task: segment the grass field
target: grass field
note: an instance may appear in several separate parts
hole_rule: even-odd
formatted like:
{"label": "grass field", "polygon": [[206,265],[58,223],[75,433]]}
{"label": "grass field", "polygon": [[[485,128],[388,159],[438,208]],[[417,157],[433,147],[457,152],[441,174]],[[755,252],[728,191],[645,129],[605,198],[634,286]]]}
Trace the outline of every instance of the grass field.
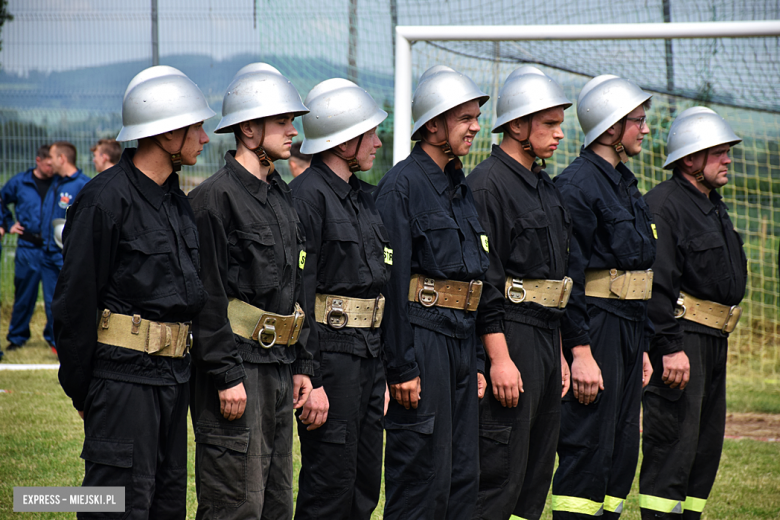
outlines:
{"label": "grass field", "polygon": [[[78,486],[83,476],[83,462],[79,457],[83,439],[83,427],[80,419],[59,386],[55,370],[13,372],[0,370],[0,520],[8,518],[75,518],[75,514],[61,513],[39,513],[13,514],[13,486]],[[780,519],[780,443],[767,443],[748,440],[726,440],[719,474],[704,515],[707,520],[736,519]],[[729,412],[780,413],[780,388],[749,379],[733,378],[729,381]],[[33,338],[26,347],[7,355],[3,363],[55,363],[56,359],[39,336],[44,321],[41,307],[33,318]],[[194,518],[196,506],[194,483],[194,439],[190,428],[189,445],[188,518]],[[628,499],[623,519],[639,520],[637,478]],[[9,319],[5,307],[0,315],[0,329],[4,335]],[[294,463],[296,476],[301,465],[296,442]],[[381,518],[383,496],[373,518]],[[543,518],[550,518],[549,500]]]}

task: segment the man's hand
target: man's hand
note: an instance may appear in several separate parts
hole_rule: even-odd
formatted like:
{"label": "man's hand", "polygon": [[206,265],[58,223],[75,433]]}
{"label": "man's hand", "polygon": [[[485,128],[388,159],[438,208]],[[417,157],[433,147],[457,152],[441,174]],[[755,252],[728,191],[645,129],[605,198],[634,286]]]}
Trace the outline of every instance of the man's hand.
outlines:
{"label": "man's hand", "polygon": [[308,425],[307,430],[310,431],[318,428],[326,422],[329,408],[329,401],[323,386],[312,390],[303,407],[300,417],[302,423]]}
{"label": "man's hand", "polygon": [[491,360],[490,372],[493,394],[503,407],[517,407],[519,400],[519,394],[524,392],[521,374],[508,354],[495,362]]}
{"label": "man's hand", "polygon": [[298,374],[293,376],[293,399],[294,409],[302,408],[307,401],[312,390],[312,384],[308,375]]}
{"label": "man's hand", "polygon": [[672,388],[677,388],[684,389],[687,385],[690,379],[690,366],[689,359],[683,350],[670,354],[664,355],[662,359],[663,361],[663,369],[662,380]]}
{"label": "man's hand", "polygon": [[78,413],[81,419],[84,420],[84,411],[78,411]]}
{"label": "man's hand", "polygon": [[564,356],[561,343],[560,351],[561,369],[562,386],[562,390],[561,397],[565,396],[568,391],[570,387],[571,381],[571,375],[570,371],[569,366]]}
{"label": "man's hand", "polygon": [[483,374],[478,372],[477,374],[478,376],[478,398],[481,399],[484,397],[487,384],[486,385],[486,380]]}
{"label": "man's hand", "polygon": [[651,363],[647,352],[644,352],[643,355],[643,388],[647,386],[649,383],[653,372],[653,368]]}
{"label": "man's hand", "polygon": [[386,382],[386,389],[384,397],[384,410],[383,415],[386,415],[387,413],[390,401],[390,394],[388,386]]}
{"label": "man's hand", "polygon": [[572,348],[573,359],[571,369],[571,377],[574,396],[581,404],[587,405],[593,402],[596,398],[599,390],[604,390],[604,386],[601,371],[591,352],[590,345],[582,345]]}
{"label": "man's hand", "polygon": [[17,221],[12,226],[10,230],[11,235],[12,234],[16,234],[21,235],[24,231],[25,228]]}
{"label": "man's hand", "polygon": [[218,390],[220,402],[220,412],[228,421],[232,421],[241,417],[245,410],[247,397],[243,383],[239,383],[238,385],[224,390]]}
{"label": "man's hand", "polygon": [[0,237],[1,239],[4,235],[6,231],[5,232],[5,228],[1,227],[0,228]]}
{"label": "man's hand", "polygon": [[407,409],[413,408],[416,409],[421,398],[421,385],[420,378],[419,376],[414,379],[402,383],[390,385],[390,391],[391,395],[396,401]]}

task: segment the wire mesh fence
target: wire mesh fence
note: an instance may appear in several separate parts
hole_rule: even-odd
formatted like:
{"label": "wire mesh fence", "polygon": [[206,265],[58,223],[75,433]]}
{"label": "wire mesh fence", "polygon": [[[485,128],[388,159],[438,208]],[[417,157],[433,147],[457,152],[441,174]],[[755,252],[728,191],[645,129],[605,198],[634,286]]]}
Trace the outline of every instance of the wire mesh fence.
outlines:
{"label": "wire mesh fence", "polygon": [[[722,191],[735,224],[744,239],[749,261],[749,280],[742,321],[731,344],[730,370],[766,384],[780,384],[780,313],[778,309],[778,232],[780,228],[780,122],[780,41],[776,38],[712,38],[684,40],[481,42],[416,42],[412,49],[414,79],[434,64],[446,64],[472,77],[493,98],[509,73],[522,64],[535,64],[559,82],[572,102],[590,77],[607,72],[629,78],[655,94],[648,118],[651,130],[642,154],[629,162],[644,192],[669,176],[662,168],[668,127],[677,113],[693,105],[706,104],[726,118],[745,141],[734,149],[731,182]],[[533,7],[510,0],[245,0],[237,3],[212,0],[168,0],[158,4],[158,44],[160,63],[180,68],[200,86],[212,107],[219,112],[225,88],[238,68],[256,60],[272,64],[291,80],[303,97],[318,82],[333,77],[348,77],[362,86],[391,114],[378,130],[385,146],[380,150],[373,170],[360,176],[375,184],[392,165],[394,30],[395,25],[442,25],[639,23],[726,21],[780,19],[780,0],[554,0]],[[151,0],[57,2],[52,0],[9,0],[9,11],[15,18],[3,27],[0,63],[0,184],[34,164],[35,150],[43,143],[67,139],[78,147],[78,165],[89,175],[95,175],[89,149],[99,138],[114,137],[121,127],[121,100],[126,85],[135,74],[152,64]],[[182,172],[186,190],[220,168],[226,150],[233,148],[232,136],[211,133],[219,118],[213,118],[205,124],[211,139],[197,165]],[[576,122],[576,106],[566,110],[565,139],[547,168],[555,176],[578,155],[583,136]],[[492,100],[483,107],[482,130],[464,163],[468,172],[489,154],[494,110]],[[13,261],[15,237],[4,237],[0,279],[3,303],[13,301]],[[287,176],[285,163],[278,167]]]}

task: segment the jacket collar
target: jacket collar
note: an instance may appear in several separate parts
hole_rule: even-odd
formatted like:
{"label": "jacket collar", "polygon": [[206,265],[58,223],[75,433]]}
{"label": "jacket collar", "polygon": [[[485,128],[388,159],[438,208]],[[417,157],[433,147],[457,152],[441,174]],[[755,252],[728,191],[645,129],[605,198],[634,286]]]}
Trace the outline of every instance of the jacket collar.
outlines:
{"label": "jacket collar", "polygon": [[537,187],[539,176],[535,174],[526,168],[519,162],[507,153],[498,145],[493,144],[491,154],[499,160],[524,181],[533,188]]}
{"label": "jacket collar", "polygon": [[130,181],[142,196],[145,199],[157,210],[159,210],[163,202],[165,194],[168,193],[185,197],[179,188],[178,174],[172,173],[162,186],[157,185],[153,180],[148,177],[135,166],[132,160],[137,149],[130,148],[124,150],[120,160],[119,165],[123,170]]}
{"label": "jacket collar", "polygon": [[443,172],[439,167],[427,153],[422,148],[420,143],[417,143],[413,149],[410,156],[416,161],[438,194],[443,194],[450,186],[450,180],[452,180],[452,184],[455,189],[455,193],[462,192],[465,188],[465,177],[462,170],[455,168],[452,161],[448,162]]}
{"label": "jacket collar", "polygon": [[618,163],[617,167],[613,167],[610,163],[591,150],[583,147],[579,156],[588,161],[597,167],[613,184],[618,185],[623,179],[627,185],[637,184],[638,181],[630,169],[621,162]]}
{"label": "jacket collar", "polygon": [[700,191],[689,181],[685,178],[678,168],[674,168],[672,179],[677,183],[700,210],[705,215],[711,212],[719,205],[726,205],[722,201],[722,196],[715,190],[711,190],[709,197]]}
{"label": "jacket collar", "polygon": [[337,196],[343,200],[347,198],[352,190],[361,190],[360,184],[355,174],[351,175],[347,183],[333,171],[321,158],[317,153],[312,159],[311,167],[323,178]]}
{"label": "jacket collar", "polygon": [[289,188],[276,170],[268,175],[265,182],[254,176],[235,159],[236,150],[228,150],[225,155],[226,165],[238,180],[247,190],[256,199],[263,204],[266,204],[269,192],[272,187],[276,187],[283,192],[289,192]]}

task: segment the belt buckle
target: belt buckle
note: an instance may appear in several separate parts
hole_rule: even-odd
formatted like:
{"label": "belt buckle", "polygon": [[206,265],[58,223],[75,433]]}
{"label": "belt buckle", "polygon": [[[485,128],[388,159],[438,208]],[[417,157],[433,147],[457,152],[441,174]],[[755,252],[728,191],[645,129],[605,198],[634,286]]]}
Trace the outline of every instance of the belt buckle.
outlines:
{"label": "belt buckle", "polygon": [[[738,322],[741,317],[742,310],[739,305],[732,305],[729,309],[728,315],[721,330],[722,333],[729,333],[734,331]],[[738,311],[736,320],[734,326],[731,331],[727,330],[731,321],[731,319],[734,315],[736,310]]]}
{"label": "belt buckle", "polygon": [[348,315],[343,308],[343,299],[333,299],[331,303],[331,308],[326,315],[326,322],[330,327],[338,330],[346,327],[349,319]]}
{"label": "belt buckle", "polygon": [[435,281],[431,278],[423,278],[423,287],[418,292],[418,300],[421,305],[425,307],[432,307],[438,302],[439,294],[435,289]]}
{"label": "belt buckle", "polygon": [[573,285],[573,279],[565,275],[561,282],[561,294],[557,308],[559,309],[563,309],[567,306]]}
{"label": "belt buckle", "polygon": [[676,319],[680,319],[684,317],[686,313],[687,309],[684,303],[684,297],[681,293],[678,297],[674,311],[674,316]]}
{"label": "belt buckle", "polygon": [[[269,317],[263,316],[261,319],[263,322],[262,328],[258,331],[257,340],[258,342],[263,348],[268,349],[274,346],[276,342],[277,338],[277,332],[275,327],[276,321],[276,317]],[[268,343],[263,342],[263,335],[267,335],[272,333],[272,340]]]}
{"label": "belt buckle", "polygon": [[[507,288],[506,297],[513,303],[522,303],[525,299],[527,294],[526,290],[523,286],[523,280],[516,278],[512,278],[511,286]],[[521,296],[517,296],[514,294],[518,291],[522,291]]]}
{"label": "belt buckle", "polygon": [[293,340],[297,341],[297,333],[300,326],[300,322],[299,318],[302,318],[303,314],[299,309],[297,303],[293,315],[293,324],[292,329],[288,338],[287,346],[289,347],[293,342]]}
{"label": "belt buckle", "polygon": [[374,330],[376,326],[376,320],[378,312],[381,297],[383,296],[381,294],[376,297],[376,298],[374,302],[374,308],[373,310],[370,330]]}

